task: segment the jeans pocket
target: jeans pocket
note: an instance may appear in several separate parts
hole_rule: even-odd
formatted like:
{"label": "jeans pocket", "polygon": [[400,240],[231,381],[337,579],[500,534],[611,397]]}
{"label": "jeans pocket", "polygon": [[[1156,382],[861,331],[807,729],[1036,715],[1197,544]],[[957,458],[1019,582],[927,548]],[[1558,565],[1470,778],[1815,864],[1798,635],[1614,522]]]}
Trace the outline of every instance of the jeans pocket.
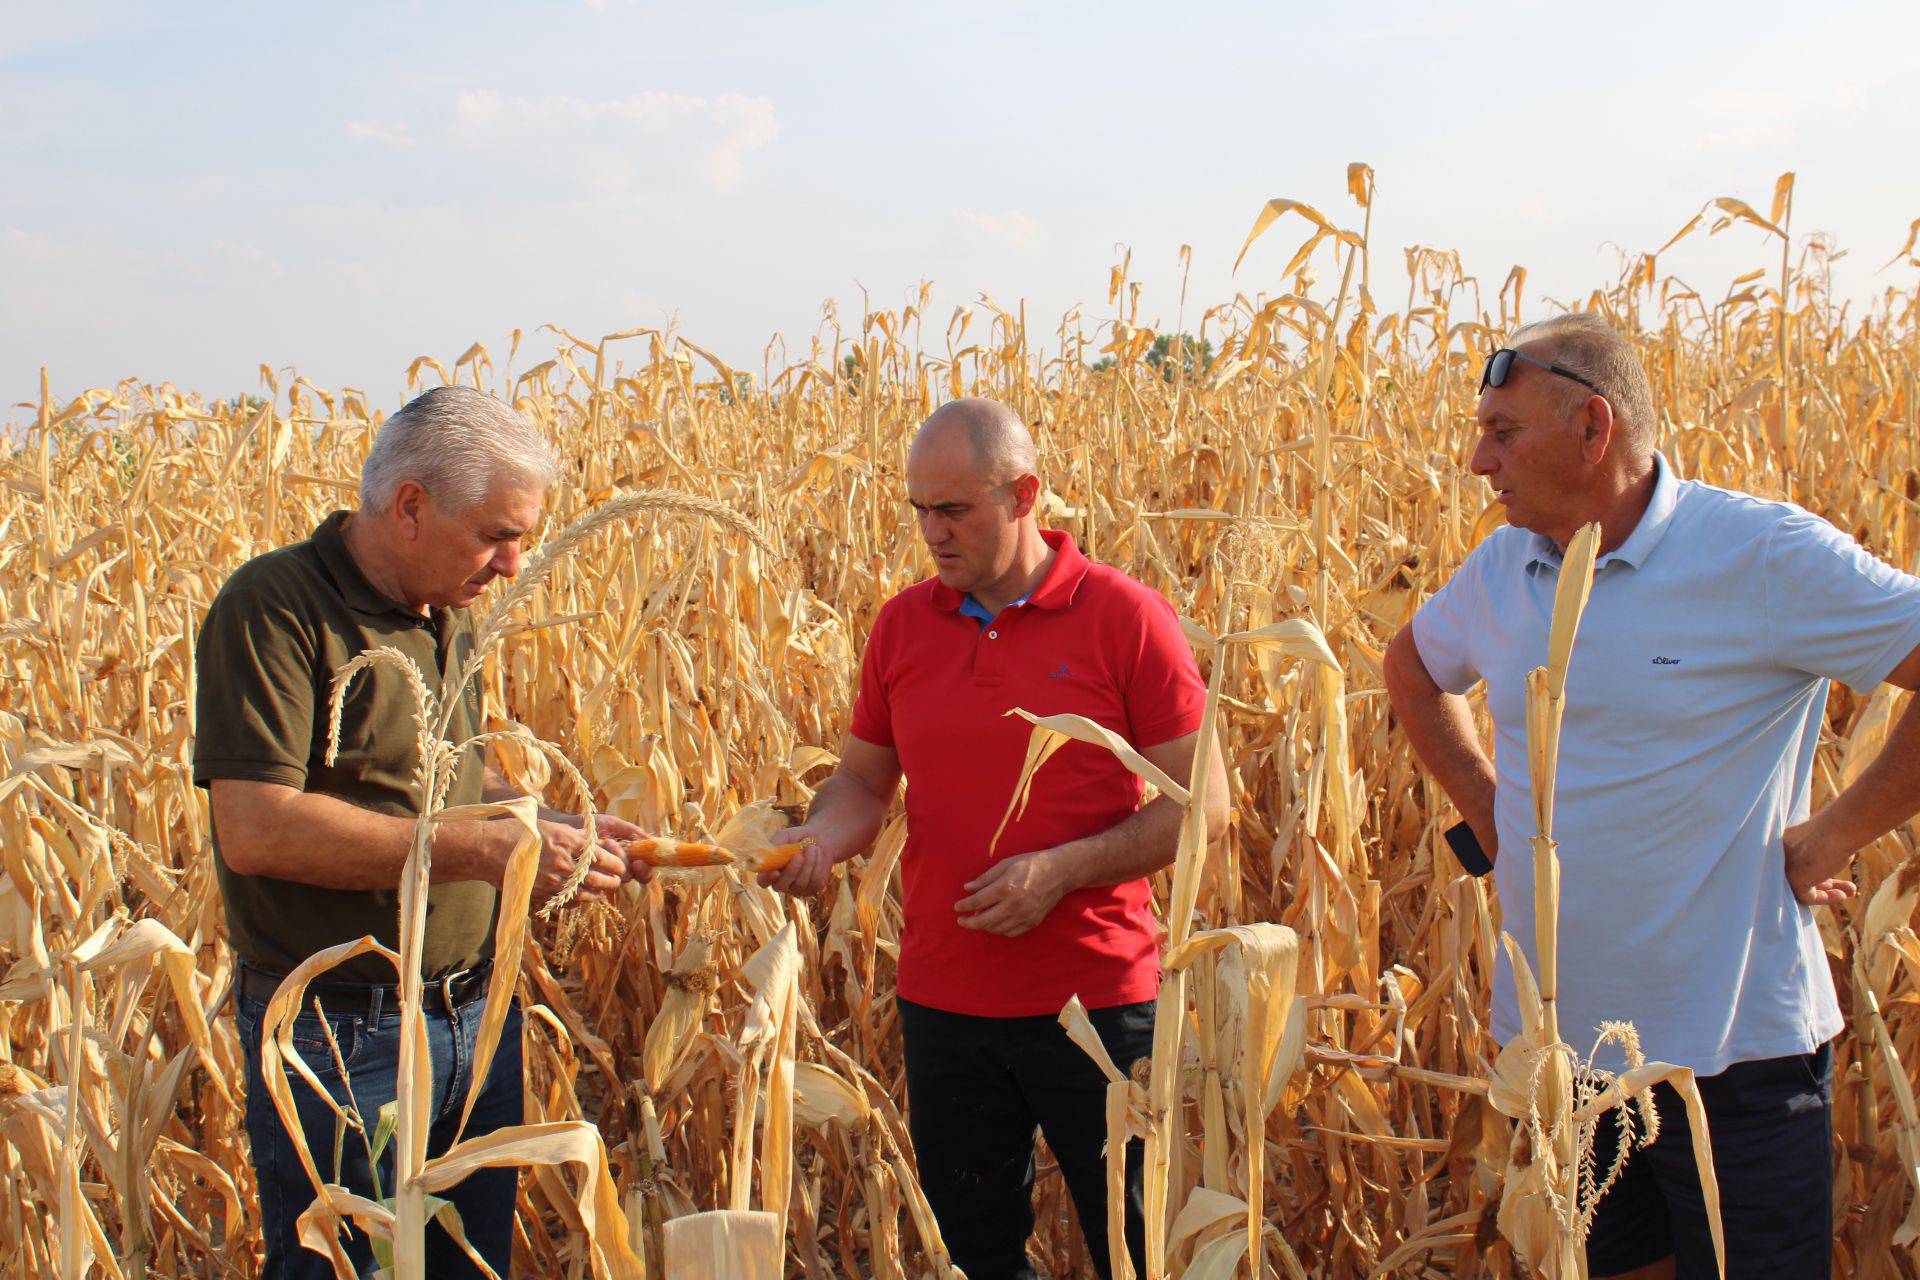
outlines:
{"label": "jeans pocket", "polygon": [[294,1019],[290,1035],[292,1047],[320,1079],[339,1079],[343,1067],[351,1072],[364,1039],[364,1019],[357,1015],[330,1015],[323,1019],[315,1013],[302,1013]]}
{"label": "jeans pocket", "polygon": [[1088,1012],[1089,1017],[1108,1052],[1123,1073],[1128,1072],[1134,1061],[1151,1055],[1154,1037],[1157,1002],[1147,1001],[1135,1004],[1109,1007]]}
{"label": "jeans pocket", "polygon": [[1771,1068],[1765,1079],[1766,1086],[1785,1097],[1820,1092],[1824,1087],[1825,1059],[1820,1048],[1803,1054],[1785,1055],[1766,1064]]}
{"label": "jeans pocket", "polygon": [[1799,1113],[1820,1107],[1831,1095],[1824,1067],[1831,1059],[1817,1050],[1804,1054],[1784,1055],[1775,1058],[1735,1062],[1719,1075],[1700,1080],[1701,1091],[1710,1116],[1723,1116],[1730,1122],[1736,1117],[1757,1117]]}
{"label": "jeans pocket", "polygon": [[1833,1041],[1828,1041],[1799,1059],[1809,1087],[1813,1092],[1830,1100],[1832,1088],[1832,1067]]}
{"label": "jeans pocket", "polygon": [[260,1026],[266,1004],[236,993],[233,999],[233,1009],[234,1027],[243,1045],[258,1045]]}

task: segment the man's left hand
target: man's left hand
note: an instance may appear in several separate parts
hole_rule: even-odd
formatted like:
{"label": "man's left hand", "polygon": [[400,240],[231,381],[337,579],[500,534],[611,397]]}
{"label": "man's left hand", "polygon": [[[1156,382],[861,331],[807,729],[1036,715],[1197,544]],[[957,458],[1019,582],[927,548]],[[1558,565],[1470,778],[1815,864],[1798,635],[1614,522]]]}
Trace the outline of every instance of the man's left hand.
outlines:
{"label": "man's left hand", "polygon": [[1816,818],[1788,828],[1783,835],[1786,874],[1795,897],[1808,906],[1832,906],[1855,896],[1857,888],[1854,882],[1834,876],[1834,872],[1844,870],[1852,851],[1837,852],[1824,846]]}
{"label": "man's left hand", "polygon": [[970,895],[954,904],[960,926],[1011,937],[1026,933],[1043,921],[1070,886],[1061,870],[1059,850],[1047,849],[997,860],[987,871],[964,884]]}

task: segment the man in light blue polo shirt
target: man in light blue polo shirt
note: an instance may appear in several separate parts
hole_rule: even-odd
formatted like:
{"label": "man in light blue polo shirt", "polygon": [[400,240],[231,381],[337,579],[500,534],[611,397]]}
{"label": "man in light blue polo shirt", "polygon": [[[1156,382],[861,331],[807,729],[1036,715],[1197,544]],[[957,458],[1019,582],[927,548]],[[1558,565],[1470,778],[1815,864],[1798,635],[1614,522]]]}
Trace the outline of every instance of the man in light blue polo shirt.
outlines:
{"label": "man in light blue polo shirt", "polygon": [[[1386,664],[1388,693],[1411,742],[1493,860],[1504,925],[1534,962],[1531,783],[1526,738],[1526,672],[1544,664],[1562,550],[1578,527],[1597,520],[1603,530],[1592,592],[1572,656],[1557,776],[1555,830],[1562,866],[1559,991],[1561,1034],[1584,1054],[1604,1021],[1632,1021],[1649,1058],[1693,1067],[1706,1103],[1727,1235],[1729,1278],[1828,1276],[1831,1250],[1831,1044],[1843,1024],[1813,909],[1853,895],[1844,873],[1853,852],[1920,810],[1920,720],[1909,710],[1875,765],[1809,821],[1809,787],[1830,679],[1868,693],[1883,681],[1920,685],[1920,580],[1882,564],[1831,525],[1797,507],[1685,480],[1652,447],[1656,420],[1649,383],[1634,346],[1597,315],[1572,313],[1521,329],[1485,368],[1472,470],[1488,480],[1510,523],[1487,538],[1390,644]],[[1660,1138],[1634,1155],[1600,1207],[1587,1248],[1593,1276],[1713,1276],[1713,1252],[1678,1096],[1659,1087]],[[1513,976],[1501,956],[1494,991],[1494,1037],[1503,1043],[1520,1030]],[[1482,750],[1464,694],[1483,680],[1496,739],[1493,759]],[[1619,1137],[1603,1125],[1601,1169]]]}

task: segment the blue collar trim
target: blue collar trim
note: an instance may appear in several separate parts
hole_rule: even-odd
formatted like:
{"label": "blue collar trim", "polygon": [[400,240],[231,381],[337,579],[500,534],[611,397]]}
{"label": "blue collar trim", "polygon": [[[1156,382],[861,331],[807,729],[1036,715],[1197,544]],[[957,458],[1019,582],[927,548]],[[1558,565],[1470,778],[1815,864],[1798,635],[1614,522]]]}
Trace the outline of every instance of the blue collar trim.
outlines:
{"label": "blue collar trim", "polygon": [[[994,620],[996,615],[989,613],[983,605],[978,602],[972,594],[968,593],[963,599],[959,607],[959,613],[975,620],[982,629]],[[1015,608],[1026,605],[1031,595],[1012,602],[1009,608]]]}

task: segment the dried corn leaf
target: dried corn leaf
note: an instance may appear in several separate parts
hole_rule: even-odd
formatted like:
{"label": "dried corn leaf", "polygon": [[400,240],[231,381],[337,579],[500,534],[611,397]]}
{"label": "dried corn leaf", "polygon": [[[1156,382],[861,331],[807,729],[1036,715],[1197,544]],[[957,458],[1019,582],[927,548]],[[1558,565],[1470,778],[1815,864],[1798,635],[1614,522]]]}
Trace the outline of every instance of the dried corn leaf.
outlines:
{"label": "dried corn leaf", "polygon": [[665,1224],[665,1274],[677,1280],[779,1280],[783,1273],[783,1233],[778,1215],[757,1211],[734,1210],[706,1212],[672,1219]]}

